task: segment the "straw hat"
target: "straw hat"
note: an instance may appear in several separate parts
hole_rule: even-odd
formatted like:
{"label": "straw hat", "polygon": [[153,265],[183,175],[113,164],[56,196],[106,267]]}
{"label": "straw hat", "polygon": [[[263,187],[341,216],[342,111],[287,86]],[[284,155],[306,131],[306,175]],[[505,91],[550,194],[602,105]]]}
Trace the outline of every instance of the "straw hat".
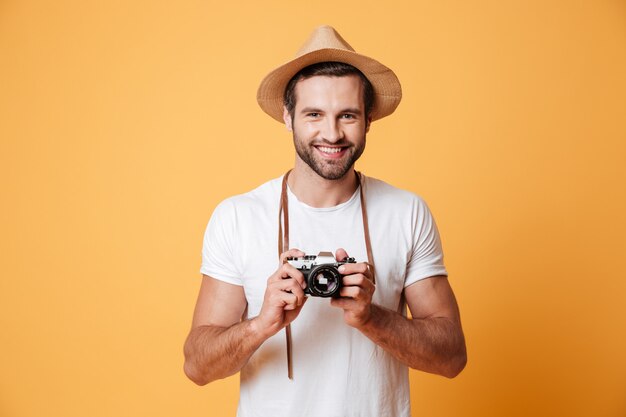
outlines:
{"label": "straw hat", "polygon": [[389,115],[397,108],[402,96],[401,87],[398,79],[392,70],[375,60],[355,52],[353,48],[331,26],[319,26],[296,54],[295,58],[271,72],[262,80],[257,93],[257,100],[261,108],[273,118],[282,123],[283,119],[283,98],[285,89],[289,81],[298,71],[312,64],[332,61],[346,63],[358,68],[373,85],[375,96],[372,112],[372,120],[376,120]]}

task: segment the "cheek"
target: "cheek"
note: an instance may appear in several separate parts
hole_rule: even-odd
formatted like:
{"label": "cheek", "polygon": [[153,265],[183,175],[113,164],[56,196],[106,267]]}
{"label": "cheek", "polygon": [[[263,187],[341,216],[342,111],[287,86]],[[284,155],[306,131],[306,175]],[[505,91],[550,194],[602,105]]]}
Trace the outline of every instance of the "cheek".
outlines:
{"label": "cheek", "polygon": [[316,135],[318,131],[317,126],[313,123],[308,122],[300,123],[300,124],[294,128],[294,131],[298,133],[300,137],[306,138],[311,137]]}
{"label": "cheek", "polygon": [[350,127],[348,131],[351,138],[355,141],[361,142],[364,141],[365,134],[367,133],[367,126],[361,125],[363,124],[359,124],[357,125],[350,126]]}

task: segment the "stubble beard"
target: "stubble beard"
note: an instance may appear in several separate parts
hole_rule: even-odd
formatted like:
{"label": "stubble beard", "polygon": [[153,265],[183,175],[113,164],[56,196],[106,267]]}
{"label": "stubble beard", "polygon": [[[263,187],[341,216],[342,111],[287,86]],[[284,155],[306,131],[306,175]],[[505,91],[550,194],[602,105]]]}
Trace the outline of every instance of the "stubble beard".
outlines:
{"label": "stubble beard", "polygon": [[[340,160],[333,160],[323,159],[316,154],[316,150],[312,144],[303,143],[303,141],[299,140],[294,131],[293,138],[296,151],[301,160],[307,164],[317,175],[327,180],[339,180],[345,176],[364,152],[366,139],[364,132],[363,136],[363,140],[360,145],[352,145],[347,148],[348,155]],[[343,146],[343,142],[333,144]]]}

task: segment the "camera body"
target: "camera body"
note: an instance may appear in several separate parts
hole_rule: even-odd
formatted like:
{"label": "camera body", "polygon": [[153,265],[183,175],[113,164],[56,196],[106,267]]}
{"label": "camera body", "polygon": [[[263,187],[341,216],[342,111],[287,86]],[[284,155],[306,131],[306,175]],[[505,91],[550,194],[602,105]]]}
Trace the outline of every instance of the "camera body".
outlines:
{"label": "camera body", "polygon": [[356,263],[355,258],[347,258],[341,262],[337,261],[331,252],[321,252],[317,255],[306,255],[302,257],[288,257],[287,262],[303,273],[307,286],[304,291],[308,295],[320,297],[339,297],[339,292],[343,284],[343,276],[338,270],[339,267],[347,263]]}

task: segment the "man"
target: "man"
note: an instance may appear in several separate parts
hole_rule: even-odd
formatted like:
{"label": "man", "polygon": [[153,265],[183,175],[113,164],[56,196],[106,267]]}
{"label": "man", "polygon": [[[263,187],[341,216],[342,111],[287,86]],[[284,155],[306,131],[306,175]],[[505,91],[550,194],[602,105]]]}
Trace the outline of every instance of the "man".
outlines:
{"label": "man", "polygon": [[[185,345],[185,371],[189,378],[200,385],[240,372],[241,388],[238,416],[410,416],[408,367],[453,378],[465,367],[466,355],[458,308],[446,275],[438,232],[426,204],[419,197],[354,172],[354,164],[364,150],[366,135],[372,121],[391,114],[400,102],[401,86],[392,71],[373,59],[358,54],[328,25],[317,29],[294,59],[272,72],[263,80],[257,95],[261,108],[292,131],[296,154],[294,169],[283,177],[271,181],[246,194],[227,199],[216,208],[205,233],[202,270],[203,278],[191,331]],[[344,281],[338,297],[329,298],[306,296],[307,283],[302,272],[286,260],[335,249],[335,259],[342,261],[350,255],[358,260],[338,267]],[[413,319],[405,317],[407,305]]]}

